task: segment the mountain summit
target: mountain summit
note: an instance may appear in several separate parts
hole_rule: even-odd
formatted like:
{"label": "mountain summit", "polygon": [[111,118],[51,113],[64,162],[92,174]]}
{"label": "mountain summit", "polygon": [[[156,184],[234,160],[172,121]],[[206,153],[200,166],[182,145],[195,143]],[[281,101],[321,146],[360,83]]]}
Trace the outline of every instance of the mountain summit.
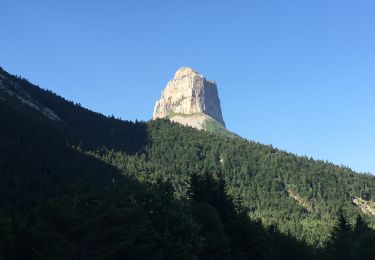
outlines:
{"label": "mountain summit", "polygon": [[210,125],[219,125],[219,127],[225,128],[225,124],[222,115],[219,97],[217,87],[215,81],[206,80],[206,78],[191,68],[187,67],[181,67],[175,74],[173,79],[169,81],[165,89],[162,93],[160,100],[156,102],[154,110],[153,119],[162,118],[168,118],[172,121],[199,129],[209,130],[208,129]]}

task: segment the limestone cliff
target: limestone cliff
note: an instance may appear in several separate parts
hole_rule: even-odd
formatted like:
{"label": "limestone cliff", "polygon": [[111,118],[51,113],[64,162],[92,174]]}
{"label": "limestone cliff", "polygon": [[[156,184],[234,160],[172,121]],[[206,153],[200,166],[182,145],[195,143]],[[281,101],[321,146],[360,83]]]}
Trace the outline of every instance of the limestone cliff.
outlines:
{"label": "limestone cliff", "polygon": [[224,127],[225,125],[222,115],[219,97],[216,83],[213,81],[206,80],[204,76],[199,74],[191,68],[183,67],[176,72],[174,77],[167,85],[161,96],[160,100],[156,102],[154,110],[153,119],[162,118],[169,118],[173,121],[200,129],[206,129],[207,121],[214,119]]}

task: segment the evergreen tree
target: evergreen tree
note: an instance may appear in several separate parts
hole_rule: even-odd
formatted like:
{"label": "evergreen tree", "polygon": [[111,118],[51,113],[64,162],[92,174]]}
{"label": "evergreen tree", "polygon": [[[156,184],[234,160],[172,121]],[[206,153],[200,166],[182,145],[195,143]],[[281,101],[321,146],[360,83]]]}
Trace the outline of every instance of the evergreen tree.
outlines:
{"label": "evergreen tree", "polygon": [[331,233],[331,240],[328,247],[329,253],[332,259],[342,260],[347,259],[351,259],[352,237],[353,233],[351,227],[347,221],[344,214],[343,210],[340,208],[338,212],[338,217],[337,222],[333,229]]}

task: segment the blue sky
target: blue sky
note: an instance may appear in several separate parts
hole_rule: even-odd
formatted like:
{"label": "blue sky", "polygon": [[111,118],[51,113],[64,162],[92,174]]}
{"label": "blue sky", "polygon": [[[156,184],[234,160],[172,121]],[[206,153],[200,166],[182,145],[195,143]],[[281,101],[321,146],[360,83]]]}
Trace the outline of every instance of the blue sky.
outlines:
{"label": "blue sky", "polygon": [[1,12],[0,65],[10,73],[20,75],[39,85],[93,110],[125,119],[149,120],[152,116],[153,106],[168,81],[180,66],[190,66],[210,79],[217,81],[221,100],[224,119],[228,128],[244,137],[288,151],[349,166],[358,171],[375,173],[375,1],[322,0],[306,1],[295,0],[219,1],[138,0],[130,1],[37,1],[1,0]]}

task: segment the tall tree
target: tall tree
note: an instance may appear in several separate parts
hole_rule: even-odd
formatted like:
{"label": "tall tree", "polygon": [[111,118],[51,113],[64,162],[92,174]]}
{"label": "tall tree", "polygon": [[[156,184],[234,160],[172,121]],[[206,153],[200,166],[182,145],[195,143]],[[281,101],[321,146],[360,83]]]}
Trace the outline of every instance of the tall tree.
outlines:
{"label": "tall tree", "polygon": [[344,214],[343,210],[340,208],[338,212],[338,217],[336,225],[333,228],[331,235],[331,240],[328,246],[329,253],[332,259],[343,260],[347,259],[351,259],[351,249],[352,247],[351,242],[351,238],[353,234],[351,227],[347,221]]}

